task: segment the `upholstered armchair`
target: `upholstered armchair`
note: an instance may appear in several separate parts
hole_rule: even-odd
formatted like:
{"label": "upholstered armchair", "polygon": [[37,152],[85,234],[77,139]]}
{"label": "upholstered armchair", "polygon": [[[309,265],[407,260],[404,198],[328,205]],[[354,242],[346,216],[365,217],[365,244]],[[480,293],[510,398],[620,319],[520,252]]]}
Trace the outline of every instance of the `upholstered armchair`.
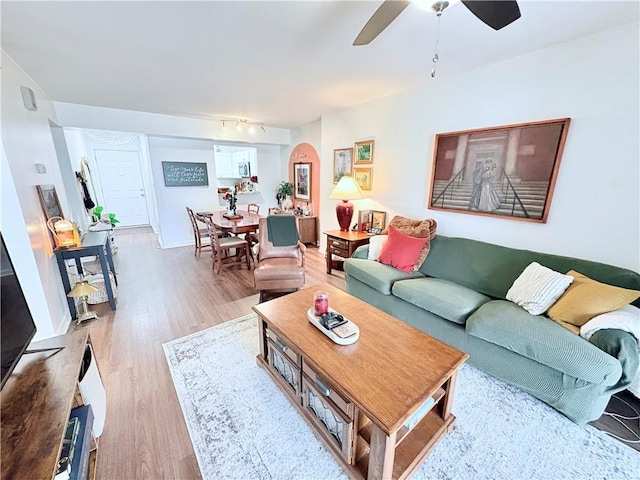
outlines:
{"label": "upholstered armchair", "polygon": [[254,270],[255,287],[260,293],[260,302],[264,301],[269,293],[293,292],[304,286],[305,280],[304,257],[307,248],[298,239],[297,226],[293,215],[286,215],[287,219],[277,219],[279,236],[289,237],[288,245],[276,246],[269,238],[269,230],[268,225],[269,217],[260,219],[258,234],[259,238],[257,264]]}

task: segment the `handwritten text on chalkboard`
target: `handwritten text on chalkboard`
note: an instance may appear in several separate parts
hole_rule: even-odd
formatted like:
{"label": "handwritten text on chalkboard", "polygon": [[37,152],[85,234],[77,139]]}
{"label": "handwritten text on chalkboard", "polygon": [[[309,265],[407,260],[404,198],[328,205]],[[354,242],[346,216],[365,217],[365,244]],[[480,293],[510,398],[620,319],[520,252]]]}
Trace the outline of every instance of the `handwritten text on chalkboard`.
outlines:
{"label": "handwritten text on chalkboard", "polygon": [[169,187],[178,186],[208,186],[207,163],[185,162],[162,162],[165,186]]}

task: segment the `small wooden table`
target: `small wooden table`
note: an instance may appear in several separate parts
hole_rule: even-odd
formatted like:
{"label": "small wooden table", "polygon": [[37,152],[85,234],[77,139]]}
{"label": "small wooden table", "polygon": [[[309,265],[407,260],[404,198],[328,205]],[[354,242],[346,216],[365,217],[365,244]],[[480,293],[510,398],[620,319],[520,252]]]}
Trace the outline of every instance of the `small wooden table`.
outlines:
{"label": "small wooden table", "polygon": [[[258,324],[260,351],[257,361],[267,372],[344,468],[349,477],[361,479],[405,479],[412,475],[443,436],[453,428],[455,418],[451,409],[458,369],[467,359],[468,355],[429,336],[411,326],[328,284],[323,284],[254,306],[253,310],[260,316]],[[330,306],[357,324],[360,330],[360,339],[352,345],[341,346],[332,342],[307,320],[306,312],[313,304],[313,293],[317,290],[328,291]],[[431,397],[435,403],[426,414],[422,408]]]}
{"label": "small wooden table", "polygon": [[332,268],[332,253],[343,258],[349,258],[359,246],[368,244],[371,235],[365,233],[354,231],[329,230],[323,233],[327,236],[326,261],[326,270],[327,274],[331,274]]}

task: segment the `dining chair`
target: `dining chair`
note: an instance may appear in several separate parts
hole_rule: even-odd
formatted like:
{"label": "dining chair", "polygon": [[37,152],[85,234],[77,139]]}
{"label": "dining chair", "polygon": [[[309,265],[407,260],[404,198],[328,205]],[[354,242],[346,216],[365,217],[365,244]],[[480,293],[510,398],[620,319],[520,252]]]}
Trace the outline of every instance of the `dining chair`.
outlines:
{"label": "dining chair", "polygon": [[207,228],[199,228],[195,215],[192,209],[186,207],[187,212],[189,216],[192,226],[195,242],[195,256],[200,258],[201,251],[204,249],[211,249],[211,244],[209,234]]}
{"label": "dining chair", "polygon": [[[257,228],[255,231],[247,232],[245,235],[245,239],[250,242],[250,246],[259,243],[258,232]],[[253,203],[249,203],[247,207],[247,211],[251,213],[258,215],[260,209],[260,205]]]}
{"label": "dining chair", "polygon": [[[209,217],[205,217],[205,221],[208,233],[212,246],[212,269],[214,269],[216,274],[219,274],[222,265],[227,266],[243,265],[242,257],[244,256],[248,270],[251,270],[249,244],[245,239],[236,236],[220,237],[211,220]],[[231,256],[230,253],[230,249],[236,249],[235,255]]]}
{"label": "dining chair", "polygon": [[260,206],[259,204],[253,203],[249,203],[247,207],[248,212],[256,214],[259,214]]}
{"label": "dining chair", "polygon": [[[300,242],[295,219],[292,215],[273,215],[259,220],[259,227],[258,262],[254,270],[254,281],[256,289],[260,294],[260,302],[265,301],[269,293],[287,293],[295,291],[303,287],[305,283],[305,258],[306,246]],[[275,243],[286,243],[286,245],[274,245],[276,232],[280,240],[287,236],[288,241]],[[274,237],[270,239],[268,224],[271,220],[274,233]],[[274,221],[273,217],[284,217]]]}

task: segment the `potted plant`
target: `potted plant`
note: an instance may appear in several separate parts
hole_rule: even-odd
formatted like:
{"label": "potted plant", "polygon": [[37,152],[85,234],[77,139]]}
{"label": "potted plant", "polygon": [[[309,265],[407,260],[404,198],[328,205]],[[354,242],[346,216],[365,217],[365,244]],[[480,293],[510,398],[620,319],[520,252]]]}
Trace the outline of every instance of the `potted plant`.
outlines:
{"label": "potted plant", "polygon": [[278,190],[276,196],[278,203],[283,209],[288,210],[293,207],[293,203],[290,196],[293,194],[294,183],[286,181],[281,181],[278,187]]}

